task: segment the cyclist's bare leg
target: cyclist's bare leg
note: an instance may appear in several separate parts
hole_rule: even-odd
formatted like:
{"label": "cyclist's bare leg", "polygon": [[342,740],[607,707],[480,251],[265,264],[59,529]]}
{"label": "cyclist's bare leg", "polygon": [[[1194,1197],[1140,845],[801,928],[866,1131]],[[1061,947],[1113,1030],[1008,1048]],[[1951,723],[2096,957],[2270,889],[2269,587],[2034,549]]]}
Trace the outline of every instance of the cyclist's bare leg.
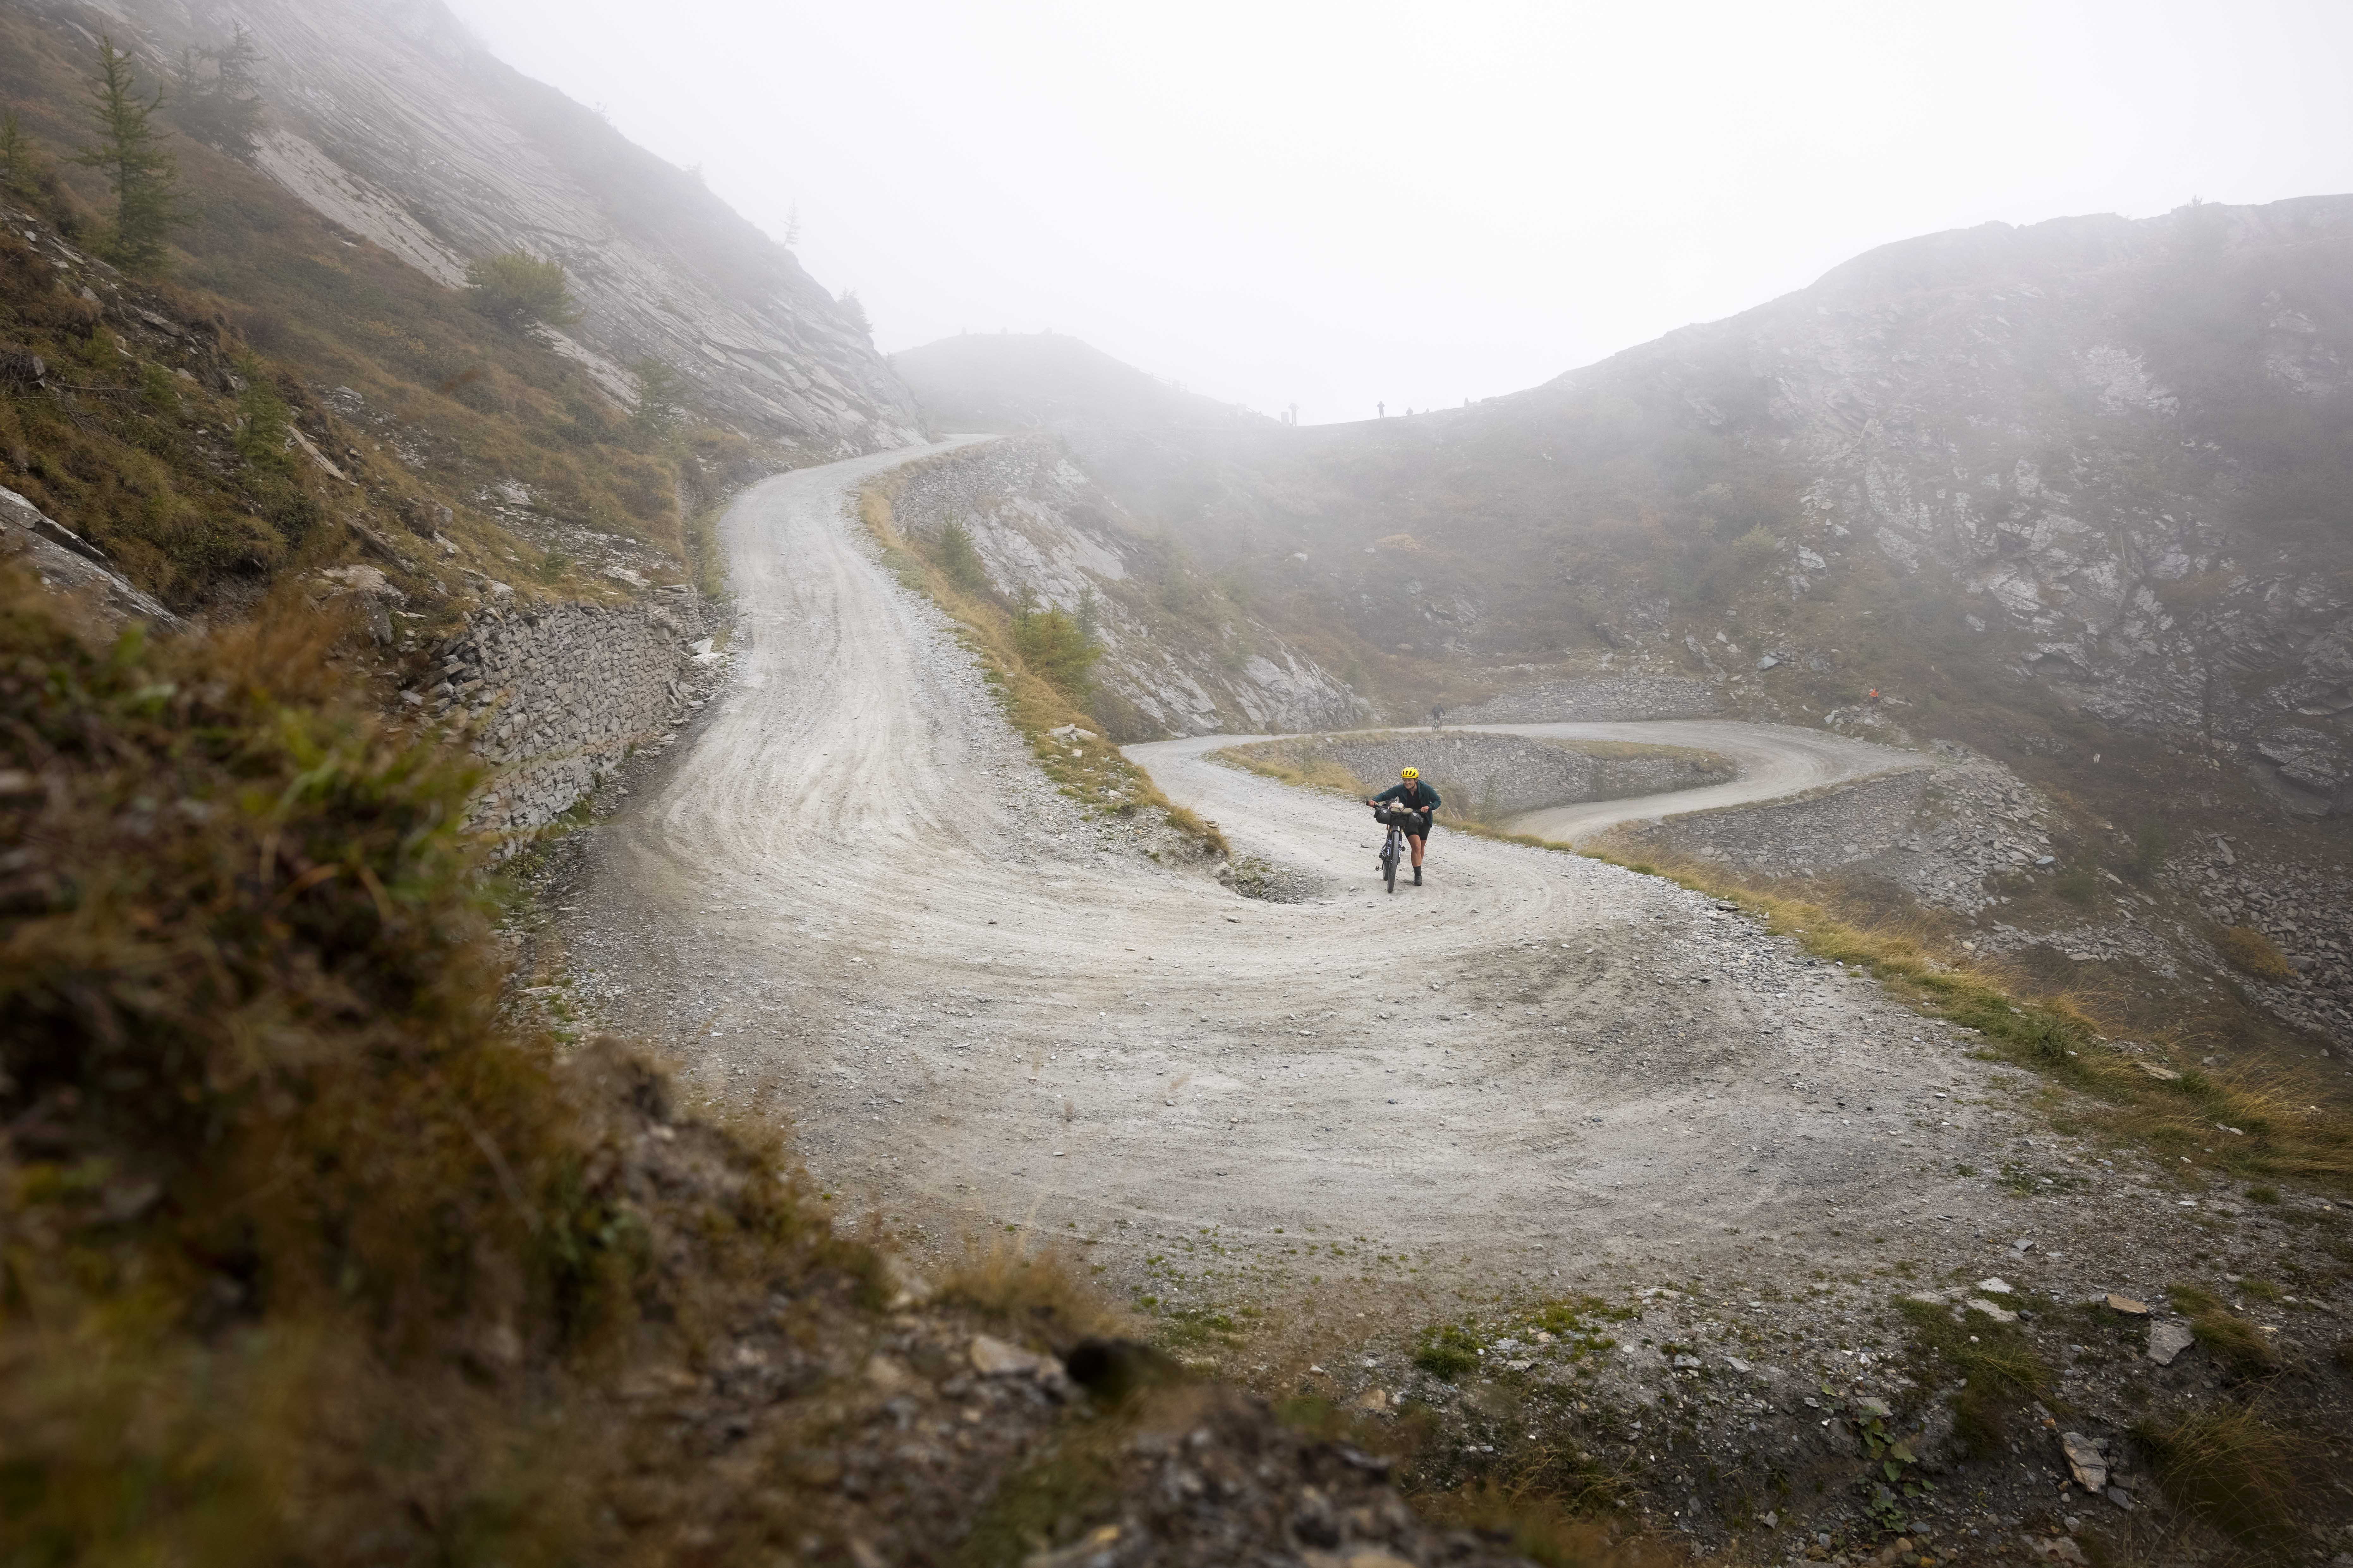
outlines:
{"label": "cyclist's bare leg", "polygon": [[1425,846],[1422,837],[1408,835],[1408,840],[1411,853],[1411,867],[1418,870],[1422,867]]}

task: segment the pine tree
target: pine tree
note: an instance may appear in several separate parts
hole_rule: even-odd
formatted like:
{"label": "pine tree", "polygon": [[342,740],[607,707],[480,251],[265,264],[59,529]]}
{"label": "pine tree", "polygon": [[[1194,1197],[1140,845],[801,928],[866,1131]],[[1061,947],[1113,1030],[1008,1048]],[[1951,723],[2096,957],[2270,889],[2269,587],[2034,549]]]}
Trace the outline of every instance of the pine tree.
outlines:
{"label": "pine tree", "polygon": [[994,586],[970,532],[961,521],[952,519],[943,526],[936,548],[937,559],[953,584],[968,594],[986,595],[994,592]]}
{"label": "pine tree", "polygon": [[229,42],[218,49],[185,50],[178,69],[180,91],[174,109],[174,117],[192,137],[241,158],[253,151],[260,131],[263,111],[257,68],[262,58],[247,26],[237,23]]}
{"label": "pine tree", "polygon": [[30,137],[24,132],[18,114],[13,110],[0,112],[0,189],[23,200],[35,200],[44,194],[41,176],[46,172]]}
{"label": "pine tree", "polygon": [[539,323],[563,327],[579,320],[580,312],[569,291],[564,265],[519,250],[476,259],[468,265],[468,289],[470,300],[477,310],[522,331]]}
{"label": "pine tree", "polygon": [[164,99],[160,89],[142,98],[129,56],[115,48],[109,35],[100,35],[100,75],[91,84],[91,110],[99,131],[100,142],[77,155],[76,163],[100,170],[118,205],[109,249],[110,258],[129,268],[148,268],[163,261],[168,231],[187,220],[187,212],[177,188],[177,160],[163,142],[163,131],[151,121]]}
{"label": "pine tree", "polygon": [[862,304],[855,290],[844,292],[838,303],[843,315],[860,334],[871,340],[872,333],[872,327]]}
{"label": "pine tree", "polygon": [[1026,593],[1014,618],[1015,648],[1029,669],[1075,698],[1084,700],[1091,688],[1090,672],[1102,650],[1083,635],[1075,616],[1056,605],[1039,610]]}
{"label": "pine tree", "polygon": [[669,437],[679,427],[685,411],[688,386],[684,377],[665,361],[650,357],[639,360],[630,367],[638,384],[638,398],[633,419],[640,432],[657,440]]}

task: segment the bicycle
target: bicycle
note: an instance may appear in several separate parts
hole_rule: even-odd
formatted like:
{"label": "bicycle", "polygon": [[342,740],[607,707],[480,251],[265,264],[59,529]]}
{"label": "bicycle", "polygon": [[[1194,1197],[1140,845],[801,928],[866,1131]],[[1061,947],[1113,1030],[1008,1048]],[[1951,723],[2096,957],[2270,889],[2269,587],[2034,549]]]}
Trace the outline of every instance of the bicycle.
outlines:
{"label": "bicycle", "polygon": [[1419,824],[1419,814],[1375,808],[1376,821],[1388,828],[1387,836],[1379,854],[1378,868],[1391,895],[1396,891],[1398,866],[1407,854],[1407,826]]}

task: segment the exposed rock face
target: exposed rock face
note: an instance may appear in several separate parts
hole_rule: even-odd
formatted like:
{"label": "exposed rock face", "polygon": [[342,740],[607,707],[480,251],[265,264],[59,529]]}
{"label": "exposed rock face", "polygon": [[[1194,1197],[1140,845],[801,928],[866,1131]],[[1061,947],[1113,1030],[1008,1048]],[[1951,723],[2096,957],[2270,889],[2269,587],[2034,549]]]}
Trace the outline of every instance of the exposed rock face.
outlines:
{"label": "exposed rock face", "polygon": [[[2218,927],[2244,926],[2262,931],[2281,950],[2295,974],[2293,979],[2266,981],[2238,973],[2232,977],[2278,1015],[2346,1046],[2353,1046],[2353,879],[2342,867],[2242,860],[2219,838],[2167,864],[2165,881],[2197,899],[2201,914]],[[2201,956],[2219,973],[2225,972],[2221,959],[2201,942]]]}
{"label": "exposed rock face", "polygon": [[1444,721],[1454,723],[1559,722],[1712,717],[1721,710],[1718,694],[1706,680],[1689,678],[1633,675],[1546,681],[1505,691],[1473,706],[1443,710]]}
{"label": "exposed rock face", "polygon": [[[913,402],[861,331],[787,253],[683,172],[632,145],[593,112],[490,58],[438,0],[248,0],[236,10],[259,44],[270,125],[256,161],[320,212],[453,287],[463,284],[468,258],[522,248],[563,262],[584,316],[554,342],[586,364],[618,402],[634,402],[634,380],[624,368],[643,357],[663,360],[691,381],[706,413],[750,433],[828,457],[906,445],[918,437]],[[111,7],[147,29],[162,52],[215,37],[191,33],[186,8],[165,0],[113,0]]]}
{"label": "exposed rock face", "polygon": [[60,592],[83,595],[93,609],[111,625],[136,618],[170,627],[178,626],[177,617],[116,572],[98,547],[47,516],[14,490],[0,486],[0,559],[15,559],[35,573],[45,585]]}
{"label": "exposed rock face", "polygon": [[1370,711],[1341,680],[1260,625],[1204,627],[1166,614],[1157,594],[1173,567],[1164,550],[1136,531],[1115,503],[1048,437],[1030,437],[965,447],[912,469],[893,501],[899,527],[911,535],[935,541],[951,522],[967,530],[993,586],[1004,595],[1090,617],[1103,651],[1092,676],[1135,732],[1121,739],[1234,731],[1286,731],[1361,723]]}
{"label": "exposed rock face", "polygon": [[2007,768],[1957,747],[1939,745],[1936,767],[1909,770],[1773,804],[1685,814],[1629,831],[1636,841],[1771,876],[1832,875],[1895,884],[1928,903],[1970,914],[1998,902],[2002,878],[2049,873],[2056,861],[2048,828],[2055,816],[2050,802]]}
{"label": "exposed rock face", "polygon": [[[1832,592],[1863,551],[1884,557],[1901,575],[1948,579],[1991,649],[2075,709],[2134,729],[2233,742],[2284,805],[2309,816],[2344,808],[2353,784],[2343,721],[2353,709],[2353,595],[2342,574],[2353,553],[2340,482],[2353,447],[2353,197],[2316,197],[2258,207],[2195,206],[2140,223],[2106,216],[2016,228],[2000,224],[1888,246],[1836,269],[1812,288],[1724,322],[1688,329],[1528,395],[1636,385],[1678,395],[1704,429],[1780,443],[1807,481],[1790,586],[1799,595]],[[1758,401],[1734,407],[1734,388]]]}

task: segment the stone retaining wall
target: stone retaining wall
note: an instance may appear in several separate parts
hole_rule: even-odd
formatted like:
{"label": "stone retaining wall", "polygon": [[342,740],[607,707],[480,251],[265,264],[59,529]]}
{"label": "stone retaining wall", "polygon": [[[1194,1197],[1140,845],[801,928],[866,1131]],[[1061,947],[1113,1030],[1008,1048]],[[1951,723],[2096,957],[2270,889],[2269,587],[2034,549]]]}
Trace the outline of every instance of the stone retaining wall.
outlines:
{"label": "stone retaining wall", "polygon": [[1692,813],[1631,827],[1628,832],[1637,842],[1721,862],[1745,870],[1786,875],[1863,868],[1881,858],[1905,853],[1904,846],[1914,839],[1931,774],[1918,768],[1778,802]]}
{"label": "stone retaining wall", "polygon": [[439,684],[421,695],[438,713],[473,726],[475,751],[495,772],[475,805],[474,826],[514,846],[576,804],[634,748],[665,738],[691,699],[691,644],[704,636],[704,610],[691,586],[659,590],[647,601],[620,608],[582,604],[476,612],[465,632],[440,648]]}
{"label": "stone retaining wall", "polygon": [[1591,677],[1541,683],[1504,692],[1472,706],[1443,710],[1444,722],[1459,724],[1622,721],[1709,717],[1722,711],[1716,690],[1708,681],[1692,677],[1631,676],[1622,678]]}
{"label": "stone retaining wall", "polygon": [[1396,781],[1401,767],[1417,766],[1446,803],[1446,812],[1498,817],[1546,806],[1591,800],[1615,799],[1718,783],[1735,776],[1733,765],[1712,753],[1681,748],[1593,748],[1514,736],[1445,731],[1386,735],[1300,737],[1240,748],[1246,753],[1278,758],[1296,765],[1333,762],[1377,789]]}

